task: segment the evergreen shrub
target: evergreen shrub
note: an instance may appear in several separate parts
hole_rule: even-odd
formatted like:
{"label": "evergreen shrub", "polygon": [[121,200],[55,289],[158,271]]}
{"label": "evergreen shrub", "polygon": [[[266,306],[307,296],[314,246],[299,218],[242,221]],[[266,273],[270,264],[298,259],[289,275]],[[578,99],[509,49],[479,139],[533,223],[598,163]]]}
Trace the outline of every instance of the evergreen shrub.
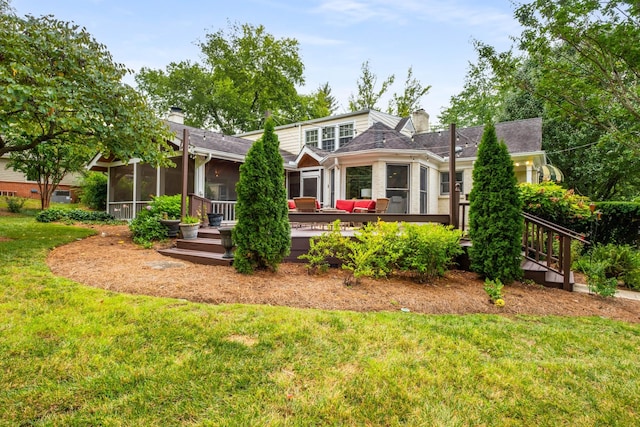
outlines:
{"label": "evergreen shrub", "polygon": [[513,163],[504,142],[498,142],[494,124],[487,124],[478,149],[478,156],[473,169],[473,187],[470,193],[469,222],[469,233],[473,243],[469,250],[471,268],[486,279],[493,280],[497,279],[506,284],[522,277],[521,260],[521,243],[523,231],[522,204],[518,190]]}
{"label": "evergreen shrub", "polygon": [[257,269],[276,271],[278,266],[289,253],[291,243],[283,159],[279,151],[279,141],[274,129],[273,119],[269,117],[266,121],[263,136],[253,144],[240,168],[240,176],[236,188],[237,195],[236,212],[237,222],[232,232],[233,241],[236,246],[233,265],[238,272],[248,274]]}

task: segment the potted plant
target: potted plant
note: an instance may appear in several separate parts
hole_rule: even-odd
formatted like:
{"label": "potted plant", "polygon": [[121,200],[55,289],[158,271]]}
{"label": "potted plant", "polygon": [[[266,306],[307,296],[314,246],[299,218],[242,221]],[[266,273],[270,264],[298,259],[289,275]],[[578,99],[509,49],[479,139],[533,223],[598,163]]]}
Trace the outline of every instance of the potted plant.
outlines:
{"label": "potted plant", "polygon": [[210,228],[211,227],[219,227],[221,224],[222,219],[224,214],[220,213],[216,213],[210,212],[208,213],[207,214]]}
{"label": "potted plant", "polygon": [[198,230],[200,226],[200,219],[197,217],[188,215],[184,216],[179,224],[180,231],[183,239],[193,239],[197,238]]}
{"label": "potted plant", "polygon": [[167,237],[173,238],[177,236],[179,229],[180,220],[174,217],[170,218],[166,212],[162,212],[162,217],[159,222],[164,225],[167,229]]}

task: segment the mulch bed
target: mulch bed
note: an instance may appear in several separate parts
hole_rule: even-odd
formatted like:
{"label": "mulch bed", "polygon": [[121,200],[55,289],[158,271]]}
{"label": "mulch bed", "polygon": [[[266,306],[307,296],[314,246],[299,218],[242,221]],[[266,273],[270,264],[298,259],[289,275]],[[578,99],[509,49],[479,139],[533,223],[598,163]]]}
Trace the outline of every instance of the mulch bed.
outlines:
{"label": "mulch bed", "polygon": [[176,298],[215,304],[234,303],[258,304],[334,310],[371,311],[397,311],[401,310],[427,314],[461,314],[486,313],[510,316],[523,315],[596,316],[636,323],[640,322],[640,302],[619,298],[606,299],[598,296],[565,291],[520,283],[505,286],[504,291],[506,305],[500,309],[489,302],[481,280],[473,273],[455,270],[430,284],[417,284],[401,277],[380,280],[363,279],[359,285],[347,286],[343,283],[347,272],[335,268],[323,275],[308,275],[304,264],[290,263],[282,264],[277,273],[259,272],[252,275],[240,275],[231,267],[199,265],[162,256],[155,249],[143,249],[133,244],[127,226],[91,226],[97,230],[97,235],[56,248],[50,254],[47,261],[53,273],[87,285],[117,292]]}

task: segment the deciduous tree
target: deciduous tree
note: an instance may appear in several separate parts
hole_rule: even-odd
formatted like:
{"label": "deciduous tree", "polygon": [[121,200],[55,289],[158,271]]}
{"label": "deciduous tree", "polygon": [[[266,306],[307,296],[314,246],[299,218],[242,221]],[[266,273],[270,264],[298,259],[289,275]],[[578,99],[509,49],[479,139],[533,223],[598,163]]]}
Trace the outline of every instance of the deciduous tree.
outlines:
{"label": "deciduous tree", "polygon": [[368,61],[365,61],[361,67],[362,74],[359,78],[357,82],[358,91],[356,95],[351,94],[349,98],[349,107],[350,111],[357,111],[367,109],[379,109],[377,105],[378,102],[395,80],[394,74],[386,78],[382,83],[379,90],[376,87],[378,78],[371,70]]}
{"label": "deciduous tree", "polygon": [[394,93],[388,107],[387,112],[402,117],[408,117],[413,112],[420,109],[420,99],[427,94],[431,87],[430,85],[424,86],[414,77],[412,67],[409,67],[403,93],[401,94]]}
{"label": "deciduous tree", "polygon": [[179,105],[185,112],[185,122],[195,127],[214,128],[229,134],[262,128],[264,113],[268,111],[277,116],[294,117],[300,106],[296,85],[304,84],[303,72],[304,67],[299,55],[299,45],[297,40],[290,38],[277,39],[266,31],[264,26],[229,24],[229,29],[205,35],[205,40],[199,43],[203,56],[203,63],[193,63],[189,61],[173,62],[163,70],[142,69],[136,77],[137,84],[148,96],[158,113],[164,113],[173,105]]}
{"label": "deciduous tree", "polygon": [[21,18],[12,14],[0,14],[0,111],[2,115],[0,122],[0,155],[32,150],[47,142],[49,148],[69,145],[69,152],[88,149],[125,160],[136,157],[151,163],[165,163],[166,140],[170,137],[168,129],[147,105],[143,96],[120,80],[128,72],[123,65],[115,63],[105,46],[100,44],[84,29],[76,25],[58,20],[51,16]]}

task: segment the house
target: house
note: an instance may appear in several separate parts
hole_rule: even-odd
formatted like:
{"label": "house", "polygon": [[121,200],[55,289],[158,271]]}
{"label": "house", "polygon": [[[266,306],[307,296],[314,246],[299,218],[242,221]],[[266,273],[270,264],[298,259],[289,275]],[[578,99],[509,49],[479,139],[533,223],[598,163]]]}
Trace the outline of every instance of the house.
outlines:
{"label": "house", "polygon": [[[373,110],[362,110],[355,112],[275,127],[284,161],[288,197],[314,196],[326,207],[335,206],[335,200],[342,199],[389,197],[389,213],[445,214],[449,212],[449,160],[451,148],[449,131],[429,132],[429,116],[422,109],[406,119]],[[213,200],[215,211],[224,213],[226,220],[234,220],[235,185],[239,177],[239,168],[253,142],[262,136],[262,130],[231,136],[184,125],[182,111],[174,108],[166,120],[176,137],[171,143],[175,149],[174,168],[156,168],[134,159],[126,164],[117,160],[96,156],[89,166],[93,170],[108,171],[108,211],[118,218],[129,219],[146,206],[153,195],[180,194],[182,186],[182,138],[186,129],[189,136],[188,192]],[[505,141],[514,162],[516,174],[520,182],[538,182],[542,168],[547,164],[541,147],[542,133],[542,119],[537,118],[496,124],[497,137]],[[472,185],[472,170],[483,129],[479,126],[457,130],[455,151],[456,177],[463,195],[468,194]]]}
{"label": "house", "polygon": [[[429,115],[421,109],[405,119],[371,110],[364,110],[348,114],[275,127],[283,149],[297,153],[294,170],[287,172],[288,195],[316,196],[325,206],[334,206],[337,199],[389,197],[390,201],[388,213],[412,213],[443,214],[449,211],[449,179],[450,131],[429,132]],[[546,163],[542,147],[542,122],[540,118],[497,123],[496,132],[499,139],[504,140],[512,157],[519,182],[539,182],[539,171]],[[456,180],[460,185],[462,195],[468,194],[472,185],[472,171],[483,130],[481,126],[456,130]],[[237,136],[252,139],[260,138],[261,130]]]}
{"label": "house", "polygon": [[[0,196],[13,196],[27,198],[40,199],[38,183],[35,181],[28,180],[25,174],[8,167],[9,159],[9,155],[0,156]],[[68,203],[76,201],[76,190],[79,186],[81,174],[73,173],[64,177],[53,193],[51,201],[61,203]]]}

